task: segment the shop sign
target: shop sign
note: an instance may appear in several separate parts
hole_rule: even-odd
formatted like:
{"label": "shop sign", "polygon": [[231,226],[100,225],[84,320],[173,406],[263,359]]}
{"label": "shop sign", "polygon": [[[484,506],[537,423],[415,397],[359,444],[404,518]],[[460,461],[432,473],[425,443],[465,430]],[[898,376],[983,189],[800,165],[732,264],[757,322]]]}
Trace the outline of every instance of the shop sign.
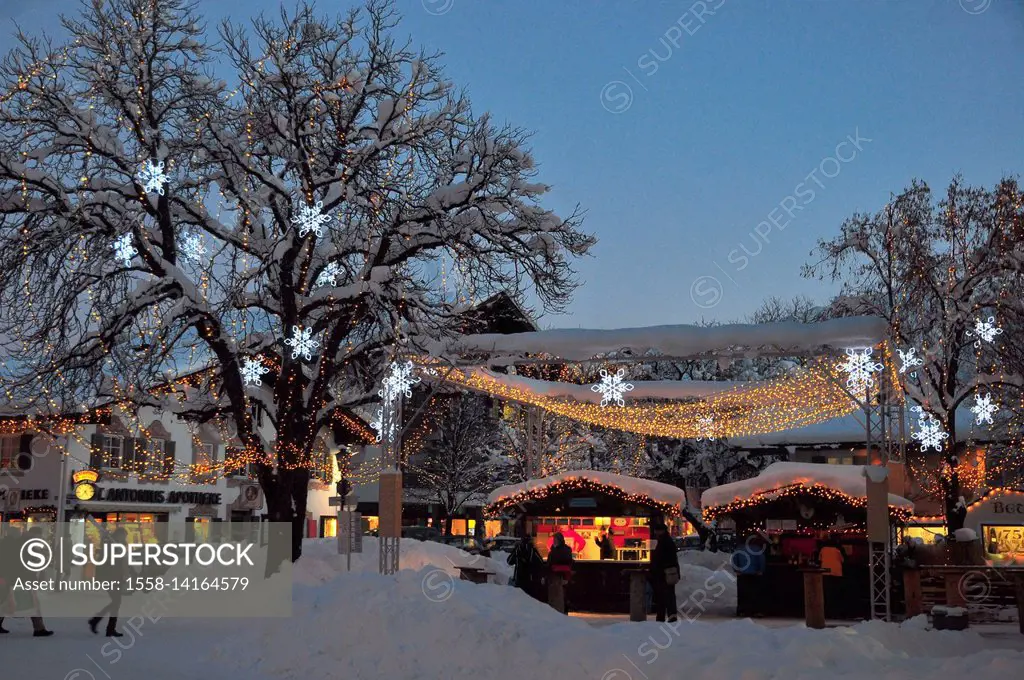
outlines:
{"label": "shop sign", "polygon": [[76,489],[76,496],[81,500],[134,503],[206,505],[221,505],[221,494],[212,492],[170,491],[148,489],[92,487],[94,491],[89,498],[83,498],[79,493],[79,488],[86,485],[80,484]]}
{"label": "shop sign", "polygon": [[992,504],[992,510],[994,514],[1013,514],[1024,515],[1024,503],[1012,503],[1000,501],[994,501]]}

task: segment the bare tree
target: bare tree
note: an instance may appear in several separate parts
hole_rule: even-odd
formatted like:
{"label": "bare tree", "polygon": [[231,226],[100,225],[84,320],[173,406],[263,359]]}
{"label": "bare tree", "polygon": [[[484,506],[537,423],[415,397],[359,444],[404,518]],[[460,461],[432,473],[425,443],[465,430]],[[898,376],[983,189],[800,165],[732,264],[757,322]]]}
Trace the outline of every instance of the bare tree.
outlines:
{"label": "bare tree", "polygon": [[[576,284],[569,260],[585,253],[595,240],[579,230],[579,214],[562,219],[537,203],[548,187],[534,181],[535,169],[522,130],[495,125],[444,79],[437,56],[415,51],[391,37],[397,20],[389,3],[376,0],[338,20],[321,17],[306,3],[274,19],[260,16],[247,29],[225,21],[216,42],[209,40],[193,5],[183,0],[92,0],[80,17],[62,20],[71,40],[62,45],[24,35],[0,66],[4,89],[0,122],[0,334],[6,356],[1,390],[32,409],[117,398],[132,404],[154,403],[192,418],[230,419],[265,491],[270,520],[294,523],[292,559],[299,558],[313,443],[348,407],[373,402],[387,358],[452,331],[462,310],[442,297],[435,264],[442,255],[454,257],[477,291],[533,292],[547,309],[562,309]],[[193,372],[179,400],[153,396],[169,376]],[[211,76],[215,59],[233,73],[230,85]],[[270,419],[268,429],[255,426],[254,408]]]}
{"label": "bare tree", "polygon": [[1024,200],[1015,180],[1005,179],[991,190],[966,186],[956,177],[937,203],[926,183],[915,182],[876,214],[856,214],[843,223],[839,237],[819,242],[820,261],[806,268],[807,275],[826,276],[843,282],[843,294],[832,307],[837,314],[869,314],[888,319],[893,340],[904,353],[912,349],[922,365],[906,367],[905,393],[939,424],[947,437],[937,445],[943,452],[941,487],[948,531],[962,527],[967,508],[961,489],[955,413],[973,397],[1020,384],[1020,375],[999,358],[1005,352],[995,327],[1019,316],[1021,283],[1019,245],[1024,223]]}

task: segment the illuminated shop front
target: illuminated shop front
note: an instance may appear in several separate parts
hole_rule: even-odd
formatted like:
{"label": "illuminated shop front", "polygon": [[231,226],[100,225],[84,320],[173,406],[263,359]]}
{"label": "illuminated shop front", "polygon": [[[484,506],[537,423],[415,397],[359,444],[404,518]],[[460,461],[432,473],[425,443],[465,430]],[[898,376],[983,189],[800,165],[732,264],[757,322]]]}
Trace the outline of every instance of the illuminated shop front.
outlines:
{"label": "illuminated shop front", "polygon": [[[975,531],[981,540],[987,562],[994,566],[1024,566],[1024,491],[1013,489],[995,488],[967,506],[964,526]],[[914,518],[914,525],[907,531],[924,532],[945,536],[944,518],[940,516],[926,516]]]}
{"label": "illuminated shop front", "polygon": [[[579,610],[603,612],[629,612],[629,571],[646,566],[652,547],[650,527],[654,520],[662,520],[671,525],[678,525],[681,508],[686,501],[684,492],[675,486],[599,471],[570,471],[549,477],[499,488],[490,494],[486,511],[488,515],[524,520],[526,528],[542,556],[548,556],[555,533],[561,533],[574,556],[575,564],[571,581],[574,605]],[[608,530],[615,549],[614,557],[603,559],[597,541]]]}

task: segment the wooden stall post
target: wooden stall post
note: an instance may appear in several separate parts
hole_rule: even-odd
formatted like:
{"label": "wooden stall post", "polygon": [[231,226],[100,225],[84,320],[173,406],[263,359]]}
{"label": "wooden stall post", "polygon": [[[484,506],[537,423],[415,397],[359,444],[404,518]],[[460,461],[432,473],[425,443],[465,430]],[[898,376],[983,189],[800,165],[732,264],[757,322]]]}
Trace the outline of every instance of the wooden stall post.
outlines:
{"label": "wooden stall post", "polygon": [[944,574],[946,605],[952,607],[966,607],[967,603],[961,590],[960,584],[963,577],[963,571],[957,570]]}
{"label": "wooden stall post", "polygon": [[565,583],[562,577],[558,575],[551,575],[548,580],[548,604],[557,611],[561,613],[565,613]]}
{"label": "wooden stall post", "polygon": [[903,573],[903,577],[906,611],[906,618],[911,618],[923,613],[923,596],[921,582],[921,575],[920,570],[913,568],[906,568]]}
{"label": "wooden stall post", "polygon": [[1017,573],[1013,574],[1015,595],[1018,614],[1019,628],[1020,632],[1024,635],[1024,573]]}
{"label": "wooden stall post", "polygon": [[823,582],[823,576],[824,570],[818,569],[803,569],[805,616],[805,621],[808,628],[819,629],[825,629],[825,616]]}
{"label": "wooden stall post", "polygon": [[646,596],[646,570],[628,570],[630,582],[629,594],[630,598],[630,621],[642,622],[646,620],[647,615]]}

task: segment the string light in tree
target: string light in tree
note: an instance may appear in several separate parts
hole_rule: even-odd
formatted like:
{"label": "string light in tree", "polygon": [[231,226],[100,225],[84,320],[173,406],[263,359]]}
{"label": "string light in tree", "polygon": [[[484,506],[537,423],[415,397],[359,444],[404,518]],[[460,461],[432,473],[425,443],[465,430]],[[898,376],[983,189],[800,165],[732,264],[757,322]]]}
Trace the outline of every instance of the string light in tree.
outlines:
{"label": "string light in tree", "polygon": [[319,345],[319,341],[312,339],[312,328],[303,328],[297,325],[293,327],[293,335],[284,341],[286,345],[293,348],[291,359],[298,359],[300,355],[307,361],[312,360],[312,353],[316,350]]}
{"label": "string light in tree", "polygon": [[121,260],[125,267],[130,267],[132,260],[138,253],[137,249],[135,248],[131,234],[124,234],[116,239],[112,245],[116,258]]}
{"label": "string light in tree", "polygon": [[602,399],[600,403],[600,407],[606,407],[609,403],[614,402],[619,406],[625,406],[625,402],[623,397],[624,393],[634,389],[633,385],[624,381],[625,369],[620,369],[613,374],[604,369],[600,371],[601,381],[597,384],[592,386],[591,391],[602,394]]}
{"label": "string light in tree", "polygon": [[335,262],[331,262],[325,266],[323,270],[319,274],[315,282],[315,287],[331,286],[335,286],[336,279],[340,272],[340,266]]}
{"label": "string light in tree", "polygon": [[312,231],[318,239],[324,236],[324,227],[332,220],[331,216],[323,213],[323,202],[319,201],[314,205],[304,205],[299,208],[299,214],[290,221],[295,224],[299,225],[298,231],[300,238]]}
{"label": "string light in tree", "polygon": [[263,364],[261,357],[245,357],[241,371],[241,375],[246,385],[261,386],[262,384],[261,376],[270,372],[269,368]]}
{"label": "string light in tree", "polygon": [[865,393],[874,383],[873,374],[884,369],[883,365],[875,361],[872,356],[873,348],[868,347],[864,348],[847,348],[845,352],[847,356],[845,361],[837,367],[847,373],[847,387],[856,394]]}
{"label": "string light in tree", "polygon": [[975,348],[980,348],[983,342],[990,343],[994,341],[996,336],[1003,333],[1003,329],[996,325],[996,321],[994,316],[990,316],[986,322],[979,318],[975,320],[975,324],[973,330],[968,330],[967,335],[971,337],[978,337],[974,344]]}
{"label": "string light in tree", "polygon": [[165,185],[170,181],[164,171],[165,165],[163,161],[155,161],[147,160],[137,175],[139,182],[143,184],[143,188],[146,193],[156,192],[162,197],[165,193]]}
{"label": "string light in tree", "polygon": [[920,441],[920,450],[924,452],[933,447],[936,451],[941,451],[943,447],[943,442],[949,438],[949,434],[943,430],[940,422],[930,413],[924,411],[922,407],[916,406],[911,409],[919,414],[918,426],[918,430],[912,433],[912,438],[916,439]]}
{"label": "string light in tree", "polygon": [[975,404],[969,409],[975,414],[976,420],[976,424],[993,424],[993,415],[998,411],[998,405],[992,402],[992,394],[988,393],[983,396],[978,393],[975,397]]}
{"label": "string light in tree", "polygon": [[919,366],[923,365],[923,358],[916,356],[916,349],[912,347],[905,351],[900,349],[896,350],[899,356],[901,363],[899,374],[907,374],[913,378],[917,375],[916,370],[912,370]]}

